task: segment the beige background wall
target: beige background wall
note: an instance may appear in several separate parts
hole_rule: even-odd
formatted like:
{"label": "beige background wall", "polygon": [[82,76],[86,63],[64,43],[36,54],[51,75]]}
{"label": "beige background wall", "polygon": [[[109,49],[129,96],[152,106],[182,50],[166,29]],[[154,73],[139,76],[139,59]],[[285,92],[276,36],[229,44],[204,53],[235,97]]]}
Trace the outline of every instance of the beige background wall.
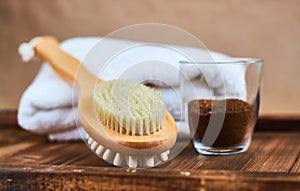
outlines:
{"label": "beige background wall", "polygon": [[180,27],[197,36],[210,49],[228,54],[233,56],[261,58],[265,60],[265,71],[262,92],[262,115],[270,115],[291,114],[300,116],[300,18],[300,0],[289,0],[285,1],[275,0],[271,1],[217,0],[213,1],[209,0],[154,0],[150,1],[146,0],[88,0],[84,1],[78,0],[0,0],[0,82],[0,109],[17,109],[19,99],[26,86],[30,83],[39,68],[38,64],[29,66],[21,63],[20,59],[17,53],[17,47],[21,41],[26,41],[35,36],[45,34],[52,34],[61,40],[76,36],[97,35],[105,35],[121,27],[133,24],[147,22],[156,22],[174,25]]}

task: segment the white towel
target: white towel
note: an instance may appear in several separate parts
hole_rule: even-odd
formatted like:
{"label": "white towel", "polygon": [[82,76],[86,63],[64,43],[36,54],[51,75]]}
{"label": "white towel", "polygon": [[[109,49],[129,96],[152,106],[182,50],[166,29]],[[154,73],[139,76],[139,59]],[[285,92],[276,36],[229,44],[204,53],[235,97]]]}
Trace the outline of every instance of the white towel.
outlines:
{"label": "white towel", "polygon": [[[133,48],[129,48],[125,51],[111,59],[109,65],[103,65],[99,67],[99,60],[95,59],[84,59],[87,54],[91,55],[90,49],[94,46],[92,53],[98,48],[103,48],[103,44],[101,45],[101,38],[95,37],[83,37],[70,39],[61,43],[61,48],[79,60],[84,61],[83,64],[95,75],[100,76],[103,80],[120,79],[124,78],[146,83],[150,83],[156,87],[158,91],[162,92],[164,101],[167,108],[176,120],[180,118],[182,105],[179,90],[179,60],[186,60],[185,56],[168,47],[152,45],[140,46]],[[18,121],[20,126],[27,130],[40,134],[46,134],[50,140],[60,141],[75,140],[82,139],[75,123],[79,117],[73,115],[72,102],[72,87],[60,78],[48,64],[44,63],[41,68],[38,74],[32,83],[26,90],[21,99],[18,112]],[[244,73],[239,71],[231,71],[226,71],[223,77],[228,93],[236,97],[243,99],[246,94],[245,86],[236,87],[231,80],[245,80]],[[207,51],[190,47],[172,46],[173,48],[196,55],[197,59],[207,59]],[[111,47],[120,45],[120,47],[124,46],[131,47],[138,43],[129,41],[112,39],[106,39],[102,43],[106,43]],[[228,59],[229,57],[223,54],[210,51],[211,56],[215,59]],[[189,129],[181,124],[178,130],[180,135],[189,135]],[[192,69],[189,73],[191,78],[200,75],[199,71]],[[211,88],[218,88],[221,83],[214,80]],[[216,72],[212,70],[207,78],[215,79]],[[209,92],[206,87],[197,87],[203,92]],[[74,98],[75,107],[78,95],[75,91]],[[151,64],[147,63],[151,60]]]}

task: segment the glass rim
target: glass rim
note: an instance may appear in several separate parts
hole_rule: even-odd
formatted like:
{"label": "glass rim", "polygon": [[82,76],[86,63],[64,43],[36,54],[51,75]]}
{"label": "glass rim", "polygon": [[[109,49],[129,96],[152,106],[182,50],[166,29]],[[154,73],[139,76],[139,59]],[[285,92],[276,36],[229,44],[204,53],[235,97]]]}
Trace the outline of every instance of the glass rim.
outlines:
{"label": "glass rim", "polygon": [[248,64],[263,63],[264,61],[263,59],[251,58],[241,58],[233,57],[231,58],[227,58],[217,59],[209,61],[190,61],[180,60],[179,63],[182,64],[242,64]]}

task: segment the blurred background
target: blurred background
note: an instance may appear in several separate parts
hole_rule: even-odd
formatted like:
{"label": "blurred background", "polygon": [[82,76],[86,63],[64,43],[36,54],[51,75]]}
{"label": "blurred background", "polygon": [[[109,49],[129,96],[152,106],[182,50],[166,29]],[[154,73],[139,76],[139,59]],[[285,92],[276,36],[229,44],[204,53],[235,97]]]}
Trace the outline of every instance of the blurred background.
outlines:
{"label": "blurred background", "polygon": [[268,1],[255,0],[251,1],[231,0],[224,1],[218,0],[214,1],[206,0],[162,0],[133,0],[129,1],[119,0],[88,0],[84,1],[78,0],[54,0],[48,1],[42,0],[0,0],[0,55],[1,59],[0,66],[0,110],[14,110],[18,107],[20,96],[33,79],[41,64],[27,65],[22,63],[17,53],[18,46],[21,42],[30,40],[34,36],[49,34],[54,36],[61,40],[81,36],[103,36],[119,28],[134,24],[149,22],[169,24],[179,27],[191,33],[201,40],[209,49],[237,57],[251,57],[260,58],[265,60],[264,76],[262,86],[262,95],[261,116],[300,116],[300,4],[300,0],[292,0],[282,1],[278,0]]}

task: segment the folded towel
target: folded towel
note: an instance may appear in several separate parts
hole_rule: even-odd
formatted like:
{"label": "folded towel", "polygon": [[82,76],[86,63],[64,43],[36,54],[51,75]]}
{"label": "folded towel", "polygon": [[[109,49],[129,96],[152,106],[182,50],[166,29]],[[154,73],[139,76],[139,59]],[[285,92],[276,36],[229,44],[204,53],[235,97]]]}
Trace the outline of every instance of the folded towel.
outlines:
{"label": "folded towel", "polygon": [[[35,79],[23,94],[20,103],[18,113],[18,121],[20,126],[35,133],[42,134],[46,134],[50,140],[60,141],[75,140],[80,140],[81,138],[77,128],[75,121],[79,121],[79,116],[73,115],[73,111],[72,98],[73,96],[75,107],[78,95],[76,91],[72,94],[72,87],[59,77],[48,64],[44,63]],[[109,65],[103,66],[99,72],[99,61],[83,63],[94,75],[99,76],[104,80],[119,79],[125,78],[153,85],[158,91],[162,92],[163,98],[167,108],[176,120],[180,119],[181,111],[181,100],[179,92],[179,60],[186,60],[185,56],[167,47],[152,45],[148,45],[127,50],[110,61]],[[82,62],[89,51],[102,39],[97,37],[85,37],[83,38],[76,38],[70,39],[61,43],[61,48]],[[235,75],[232,75],[232,71],[226,71],[223,77],[228,93],[243,100],[247,92],[244,87],[239,87],[231,86],[231,81],[237,78],[244,78],[244,72],[234,71]],[[201,58],[207,59],[207,51],[190,47],[172,46],[180,50],[186,51]],[[111,43],[112,47],[119,44],[125,44],[129,47],[137,42],[112,39],[106,39],[106,43]],[[215,59],[228,59],[229,57],[223,54],[210,51],[211,56]],[[181,124],[178,130],[180,135],[189,135],[189,129]],[[189,77],[195,77],[200,75],[199,70],[192,70]],[[209,90],[205,87],[200,85],[198,88],[210,95]],[[218,88],[221,82],[215,82],[211,88]],[[216,74],[213,70],[208,78],[214,79]],[[147,63],[150,60],[158,60],[157,62]]]}

